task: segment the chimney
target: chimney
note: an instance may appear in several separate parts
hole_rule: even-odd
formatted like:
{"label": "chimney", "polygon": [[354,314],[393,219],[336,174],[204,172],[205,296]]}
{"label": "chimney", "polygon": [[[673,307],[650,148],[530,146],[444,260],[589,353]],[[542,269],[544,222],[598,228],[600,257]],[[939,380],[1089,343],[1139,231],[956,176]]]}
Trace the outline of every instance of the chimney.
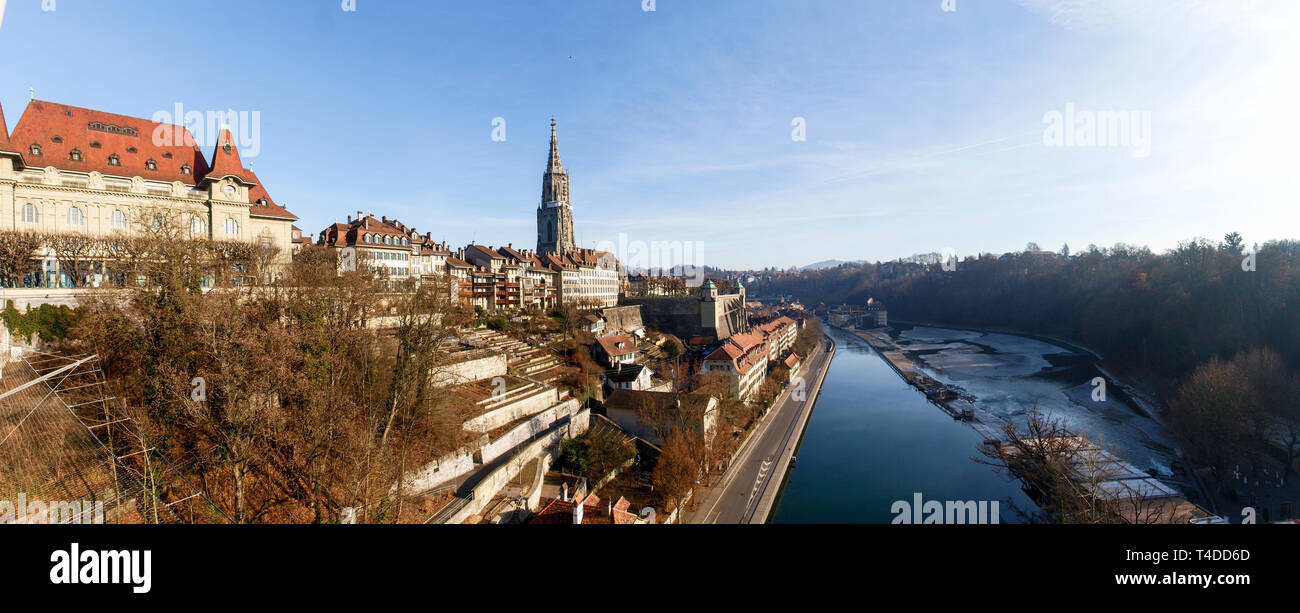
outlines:
{"label": "chimney", "polygon": [[562,483],[561,500],[568,501],[569,499],[568,490],[568,486],[567,482]]}
{"label": "chimney", "polygon": [[362,211],[358,210],[356,213],[356,217],[358,220],[362,219],[364,215]]}
{"label": "chimney", "polygon": [[583,524],[584,506],[583,501],[576,501],[576,503],[573,512],[573,524]]}
{"label": "chimney", "polygon": [[352,218],[350,214],[347,218],[347,222],[350,224],[352,222]]}

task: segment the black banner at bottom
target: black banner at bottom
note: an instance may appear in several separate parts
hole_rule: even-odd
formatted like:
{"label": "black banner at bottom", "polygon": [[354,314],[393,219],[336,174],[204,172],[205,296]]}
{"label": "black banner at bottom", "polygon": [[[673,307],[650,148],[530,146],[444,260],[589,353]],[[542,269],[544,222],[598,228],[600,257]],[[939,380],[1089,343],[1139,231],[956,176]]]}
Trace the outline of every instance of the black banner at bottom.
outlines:
{"label": "black banner at bottom", "polygon": [[339,596],[432,597],[449,603],[475,595],[505,604],[528,606],[539,590],[557,590],[580,601],[589,597],[623,606],[658,598],[688,598],[701,602],[764,602],[775,593],[861,596],[864,590],[880,595],[1020,598],[1037,591],[1055,595],[1112,591],[1141,599],[1205,594],[1232,597],[1293,589],[1299,535],[1282,526],[703,526],[639,527],[369,526],[0,526],[0,582],[8,595],[116,601],[185,601],[206,593],[233,606],[334,601]]}

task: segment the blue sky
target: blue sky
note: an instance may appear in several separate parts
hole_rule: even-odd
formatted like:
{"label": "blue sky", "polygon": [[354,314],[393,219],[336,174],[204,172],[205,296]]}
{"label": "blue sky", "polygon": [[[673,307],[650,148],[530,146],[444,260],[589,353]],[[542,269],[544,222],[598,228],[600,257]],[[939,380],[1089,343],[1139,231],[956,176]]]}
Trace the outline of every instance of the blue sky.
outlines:
{"label": "blue sky", "polygon": [[[239,1],[55,0],[54,11],[41,11],[41,0],[8,0],[0,31],[0,99],[12,130],[33,86],[41,99],[141,117],[171,109],[259,111],[261,153],[251,161],[274,198],[302,218],[298,225],[311,234],[359,210],[395,217],[459,246],[471,242],[532,246],[551,115],[557,116],[563,161],[571,173],[578,239],[583,246],[625,240],[698,242],[705,263],[729,267],[792,266],[830,258],[880,260],[952,248],[963,254],[1021,249],[1030,240],[1050,249],[1129,242],[1167,249],[1182,239],[1240,231],[1251,241],[1300,236],[1300,195],[1293,148],[1299,139],[1300,2],[1259,0],[1204,2],[1161,0],[955,0],[945,12],[943,0],[657,0],[654,12],[642,11],[642,0],[356,1],[356,12],[344,12],[338,0]],[[1069,104],[1085,112],[1112,110],[1151,114],[1150,156],[1133,157],[1134,147],[1047,147],[1043,116]],[[495,117],[506,119],[506,142],[491,140]],[[793,119],[806,121],[806,141],[792,139]]]}

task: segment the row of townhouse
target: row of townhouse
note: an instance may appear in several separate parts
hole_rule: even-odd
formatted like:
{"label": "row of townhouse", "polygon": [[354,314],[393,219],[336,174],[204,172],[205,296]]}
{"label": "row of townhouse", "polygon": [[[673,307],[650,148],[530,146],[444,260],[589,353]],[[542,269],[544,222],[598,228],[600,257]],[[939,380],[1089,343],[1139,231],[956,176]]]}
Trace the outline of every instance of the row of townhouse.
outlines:
{"label": "row of townhouse", "polygon": [[398,221],[358,213],[355,220],[349,217],[347,224],[337,223],[321,231],[318,244],[344,250],[340,255],[340,267],[345,270],[358,270],[365,265],[392,280],[425,279],[447,274],[455,282],[457,295],[466,303],[488,312],[517,310],[533,307],[548,309],[565,302],[588,307],[611,307],[618,304],[622,268],[614,254],[576,246],[572,205],[569,200],[569,177],[560,160],[553,119],[550,148],[538,212],[538,250],[515,249],[512,243],[499,248],[473,243],[452,253],[445,243],[434,243],[430,234],[422,235]]}
{"label": "row of townhouse", "polygon": [[721,376],[729,380],[732,393],[741,401],[749,401],[760,387],[771,367],[783,362],[789,363],[781,357],[790,354],[798,335],[799,323],[790,318],[784,316],[746,332],[733,335],[714,351],[704,358],[701,368],[703,374]]}
{"label": "row of townhouse", "polygon": [[339,265],[342,271],[369,269],[393,281],[428,280],[447,274],[454,282],[458,296],[468,304],[489,312],[534,308],[551,309],[564,301],[609,307],[617,304],[619,264],[610,253],[586,249],[572,249],[563,254],[539,254],[532,250],[516,249],[513,244],[498,248],[474,243],[452,251],[446,243],[434,242],[431,233],[422,234],[398,220],[358,212],[355,218],[349,216],[346,223],[335,223],[320,232],[317,245],[340,250]]}

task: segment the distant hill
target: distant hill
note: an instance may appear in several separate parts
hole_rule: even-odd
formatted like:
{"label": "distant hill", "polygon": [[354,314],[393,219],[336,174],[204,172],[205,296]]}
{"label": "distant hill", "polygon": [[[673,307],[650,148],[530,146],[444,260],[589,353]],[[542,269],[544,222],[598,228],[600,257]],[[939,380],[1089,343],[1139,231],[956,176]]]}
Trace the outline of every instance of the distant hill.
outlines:
{"label": "distant hill", "polygon": [[857,263],[861,262],[850,262],[831,259],[833,260],[826,260],[807,265],[800,268],[802,270],[819,270],[833,268],[842,264]]}

